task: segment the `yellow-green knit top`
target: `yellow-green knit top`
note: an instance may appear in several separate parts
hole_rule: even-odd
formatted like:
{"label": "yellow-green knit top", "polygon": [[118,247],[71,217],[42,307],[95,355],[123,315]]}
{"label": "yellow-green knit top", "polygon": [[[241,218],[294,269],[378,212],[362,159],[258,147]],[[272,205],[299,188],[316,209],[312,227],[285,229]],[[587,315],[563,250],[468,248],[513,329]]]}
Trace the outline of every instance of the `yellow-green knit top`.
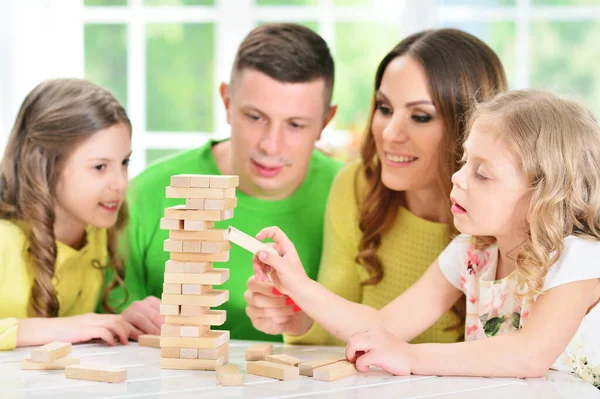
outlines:
{"label": "yellow-green knit top", "polygon": [[[367,280],[369,276],[365,268],[355,261],[361,234],[359,227],[358,209],[355,192],[364,193],[365,181],[359,162],[354,162],[345,166],[336,177],[329,196],[325,217],[323,253],[319,270],[318,281],[334,293],[347,299],[378,309],[382,308],[406,290],[419,279],[450,241],[448,225],[428,221],[418,217],[404,208],[399,209],[393,228],[383,235],[381,245],[377,253],[383,265],[383,280],[376,285],[361,286],[361,281]],[[448,312],[433,326],[414,339],[413,343],[439,342],[443,343],[459,341],[463,333],[462,320],[454,313]],[[342,345],[344,344],[315,323],[307,333],[301,336],[284,335],[284,342],[291,344]],[[358,191],[354,188],[358,183]],[[413,305],[419,307],[419,303]]]}

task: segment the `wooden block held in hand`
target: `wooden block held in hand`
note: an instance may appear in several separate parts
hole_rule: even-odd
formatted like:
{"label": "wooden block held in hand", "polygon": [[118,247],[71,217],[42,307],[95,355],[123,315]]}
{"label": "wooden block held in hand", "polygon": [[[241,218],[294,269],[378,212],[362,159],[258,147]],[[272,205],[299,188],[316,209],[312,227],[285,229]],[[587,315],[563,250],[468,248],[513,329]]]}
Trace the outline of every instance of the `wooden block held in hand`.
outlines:
{"label": "wooden block held in hand", "polygon": [[160,348],[160,336],[158,335],[144,334],[145,335],[140,335],[138,338],[138,343],[140,346],[156,348]]}
{"label": "wooden block held in hand", "polygon": [[296,367],[300,362],[301,364],[302,360],[295,357],[284,354],[278,354],[274,355],[267,355],[265,359],[265,361],[275,363],[287,365]]}
{"label": "wooden block held in hand", "polygon": [[273,344],[255,344],[246,349],[245,355],[245,359],[249,361],[265,360],[266,356],[272,354],[273,348]]}
{"label": "wooden block held in hand", "polygon": [[346,360],[346,357],[342,355],[338,356],[332,356],[327,358],[312,360],[313,361],[302,362],[298,365],[301,376],[302,375],[313,377],[313,369],[337,362]]}
{"label": "wooden block held in hand", "polygon": [[228,237],[229,241],[245,249],[254,254],[261,250],[278,254],[276,250],[272,247],[239,230],[238,230],[231,226],[229,226],[228,230],[229,234]]}
{"label": "wooden block held in hand", "polygon": [[262,376],[282,380],[295,380],[299,378],[299,371],[297,367],[263,361],[248,361],[246,370],[247,374]]}
{"label": "wooden block held in hand", "polygon": [[315,380],[328,381],[332,381],[359,374],[354,364],[347,361],[343,361],[334,363],[313,369],[313,377]]}
{"label": "wooden block held in hand", "polygon": [[65,368],[65,378],[103,382],[116,383],[127,381],[127,370],[123,369],[94,368],[88,367],[83,367],[80,365],[73,365]]}
{"label": "wooden block held in hand", "polygon": [[216,376],[219,383],[224,386],[243,386],[243,374],[236,366],[232,364],[216,367]]}
{"label": "wooden block held in hand", "polygon": [[76,357],[65,357],[49,362],[35,362],[28,358],[22,360],[21,367],[22,370],[64,370],[68,366],[78,364],[80,364],[80,359]]}
{"label": "wooden block held in hand", "polygon": [[31,355],[31,360],[35,362],[43,362],[48,363],[64,357],[72,352],[72,344],[63,342],[53,342],[32,350]]}

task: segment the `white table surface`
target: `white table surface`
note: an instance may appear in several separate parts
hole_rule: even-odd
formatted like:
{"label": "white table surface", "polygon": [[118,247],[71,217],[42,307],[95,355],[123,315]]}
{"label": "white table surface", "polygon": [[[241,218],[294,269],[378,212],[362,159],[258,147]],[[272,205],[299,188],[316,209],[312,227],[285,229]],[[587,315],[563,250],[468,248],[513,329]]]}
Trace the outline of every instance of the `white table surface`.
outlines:
{"label": "white table surface", "polygon": [[[73,345],[73,355],[80,357],[82,365],[127,368],[128,378],[125,383],[114,384],[66,379],[63,371],[23,371],[20,367],[20,360],[29,354],[32,348],[22,348],[9,352],[0,352],[0,398],[19,398],[42,397],[65,398],[239,398],[298,398],[302,397],[335,398],[365,398],[372,399],[395,398],[475,398],[496,399],[541,398],[545,399],[562,398],[584,399],[589,398],[600,398],[600,390],[572,375],[551,371],[542,379],[511,379],[411,376],[405,377],[393,376],[381,370],[372,370],[367,373],[333,382],[324,382],[301,376],[297,381],[282,381],[251,375],[244,375],[244,387],[226,387],[217,385],[215,371],[162,370],[159,366],[159,349],[140,347],[135,342],[125,346],[111,347],[101,344]],[[293,347],[275,343],[274,353],[289,353],[306,360],[325,351],[342,353],[344,348]],[[243,341],[231,341],[230,346],[230,362],[245,369],[244,354],[246,347],[257,342]]]}

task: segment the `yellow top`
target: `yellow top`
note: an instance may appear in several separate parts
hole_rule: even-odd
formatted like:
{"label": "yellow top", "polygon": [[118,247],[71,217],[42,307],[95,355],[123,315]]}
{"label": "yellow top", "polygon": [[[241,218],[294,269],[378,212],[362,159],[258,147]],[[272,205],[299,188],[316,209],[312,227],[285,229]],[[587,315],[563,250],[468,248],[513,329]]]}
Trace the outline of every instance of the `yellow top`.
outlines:
{"label": "yellow top", "polygon": [[[80,250],[76,250],[63,243],[57,241],[57,257],[53,282],[60,303],[59,317],[76,315],[95,311],[103,283],[103,271],[100,266],[107,262],[107,230],[93,227],[87,227],[87,244]],[[6,220],[0,220],[0,350],[12,350],[17,346],[17,319],[28,318],[29,299],[34,275],[31,262],[27,254],[28,249],[27,228],[25,224]]]}
{"label": "yellow top", "polygon": [[[358,221],[358,211],[355,190],[355,177],[357,172],[361,173],[358,180],[358,192],[364,192],[365,185],[364,176],[359,169],[360,163],[354,162],[345,166],[336,177],[329,196],[325,217],[323,253],[319,271],[318,281],[334,293],[351,301],[380,309],[401,294],[420,278],[449,242],[449,228],[447,224],[435,223],[419,218],[404,208],[399,209],[394,226],[383,236],[378,255],[382,262],[384,275],[382,281],[376,285],[361,286],[360,282],[368,279],[369,275],[365,268],[355,261],[361,234]],[[445,343],[458,341],[462,336],[463,331],[462,320],[455,314],[448,312],[433,326],[414,339],[412,343],[438,342]],[[294,336],[284,335],[284,342],[291,344],[340,345],[345,344],[327,332],[315,322],[310,330],[302,336]]]}

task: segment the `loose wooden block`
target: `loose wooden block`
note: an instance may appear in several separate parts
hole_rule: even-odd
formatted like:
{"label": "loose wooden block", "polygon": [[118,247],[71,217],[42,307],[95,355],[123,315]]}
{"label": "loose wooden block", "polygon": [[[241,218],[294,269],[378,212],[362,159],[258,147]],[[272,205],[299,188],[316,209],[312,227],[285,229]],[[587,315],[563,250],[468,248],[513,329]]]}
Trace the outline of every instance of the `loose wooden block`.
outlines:
{"label": "loose wooden block", "polygon": [[180,175],[175,175],[171,176],[170,180],[170,184],[172,187],[185,188],[191,187],[191,179],[192,175],[190,174],[178,174]]}
{"label": "loose wooden block", "polygon": [[161,302],[160,307],[160,314],[163,315],[179,315],[180,313],[179,305],[175,305],[163,304]]}
{"label": "loose wooden block", "polygon": [[191,284],[214,285],[218,285],[222,284],[228,280],[230,276],[230,270],[222,268],[214,268],[214,269],[199,273],[164,273],[164,282],[167,283]]}
{"label": "loose wooden block", "polygon": [[160,347],[160,352],[161,358],[179,358],[180,354],[180,348],[176,347],[162,347],[161,349]]}
{"label": "loose wooden block", "polygon": [[80,359],[76,357],[65,357],[49,362],[36,362],[29,359],[23,359],[21,365],[21,370],[64,370],[68,366],[78,364],[80,363]]}
{"label": "loose wooden block", "polygon": [[161,358],[160,363],[161,369],[167,369],[190,370],[215,370],[217,366],[223,365],[225,363],[225,359],[222,357],[216,360],[198,359],[183,359],[165,358]]}
{"label": "loose wooden block", "polygon": [[201,295],[188,295],[166,294],[162,294],[161,300],[163,304],[180,305],[187,305],[207,307],[216,307],[221,305],[229,299],[229,290],[215,290],[214,291],[208,292]]}
{"label": "loose wooden block", "polygon": [[182,230],[184,229],[184,225],[183,220],[171,219],[161,218],[160,221],[160,229],[165,230]]}
{"label": "loose wooden block", "polygon": [[267,355],[265,359],[265,361],[275,363],[287,365],[296,367],[300,362],[301,364],[302,360],[295,357],[284,354],[278,354],[274,355]]}
{"label": "loose wooden block", "polygon": [[228,360],[229,349],[229,345],[227,342],[215,349],[198,349],[198,359],[216,359],[224,357]]}
{"label": "loose wooden block", "polygon": [[215,330],[213,331],[209,331],[202,336],[197,338],[187,337],[161,337],[161,342],[160,340],[161,347],[177,347],[181,348],[185,347],[190,348],[215,349],[220,346],[229,341],[229,331],[225,330],[221,331]]}
{"label": "loose wooden block", "polygon": [[166,323],[161,326],[161,337],[179,337],[180,335],[180,326],[167,324]]}
{"label": "loose wooden block", "polygon": [[190,198],[216,199],[235,198],[236,194],[236,189],[234,188],[220,189],[222,188],[179,188],[168,186],[166,189],[166,198],[181,198],[185,199]]}
{"label": "loose wooden block", "polygon": [[328,381],[333,381],[358,374],[358,372],[354,364],[347,361],[343,361],[334,363],[313,369],[313,377],[315,380]]}
{"label": "loose wooden block", "polygon": [[210,180],[208,176],[204,175],[193,175],[191,179],[191,187],[203,188],[207,188],[210,187]]}
{"label": "loose wooden block", "polygon": [[166,239],[163,246],[163,250],[169,252],[184,252],[183,249],[183,241],[181,241],[170,239]]}
{"label": "loose wooden block", "polygon": [[183,251],[181,252],[196,253],[202,253],[202,242],[200,241],[179,241],[183,243],[182,244]]}
{"label": "loose wooden block", "polygon": [[202,241],[202,247],[201,252],[204,253],[214,253],[212,254],[220,253],[228,251],[231,247],[231,243],[228,241],[218,241],[212,242],[208,241],[204,241],[203,243]]}
{"label": "loose wooden block", "polygon": [[163,293],[176,294],[182,294],[182,284],[170,283],[163,283]]}
{"label": "loose wooden block", "polygon": [[178,240],[187,241],[228,241],[228,234],[227,230],[221,229],[211,229],[213,230],[197,231],[188,231],[184,230],[180,231],[169,231],[169,238]]}
{"label": "loose wooden block", "polygon": [[251,236],[231,226],[230,225],[228,229],[229,235],[229,241],[245,249],[254,254],[261,250],[278,254],[276,250],[272,247],[265,244]]}
{"label": "loose wooden block", "polygon": [[138,338],[138,343],[140,346],[156,348],[160,348],[160,336],[158,335],[144,334],[145,335],[140,335]]}
{"label": "loose wooden block", "polygon": [[[204,325],[215,326],[222,325],[226,320],[226,310],[211,310],[197,316],[187,316],[183,315],[177,316],[165,316],[165,322],[170,324],[191,325]],[[182,307],[182,313],[183,311],[183,305]],[[200,309],[206,309],[205,307]]]}
{"label": "loose wooden block", "polygon": [[295,380],[299,378],[299,371],[297,367],[263,361],[248,361],[246,369],[247,374],[255,375],[282,380]]}
{"label": "loose wooden block", "polygon": [[216,369],[216,376],[219,383],[224,386],[243,386],[243,374],[236,366],[232,364],[227,365],[219,366]]}
{"label": "loose wooden block", "polygon": [[186,295],[201,295],[205,293],[213,291],[212,290],[212,286],[208,285],[199,285],[183,284],[182,286],[182,290],[181,294]]}
{"label": "loose wooden block", "polygon": [[[237,207],[238,202],[237,198],[229,198],[225,199],[205,199],[203,203],[203,209],[208,210],[220,210],[233,209]],[[187,200],[185,205],[189,207]]]}
{"label": "loose wooden block", "polygon": [[201,336],[209,331],[209,327],[208,325],[205,325],[201,326],[182,326],[180,327],[179,336],[182,337],[201,337]]}
{"label": "loose wooden block", "polygon": [[32,350],[31,355],[31,360],[35,362],[43,362],[48,363],[64,357],[72,352],[72,344],[63,342],[53,342]]}
{"label": "loose wooden block", "polygon": [[185,207],[188,209],[200,210],[204,210],[205,208],[205,199],[197,198],[187,198],[186,201]]}
{"label": "loose wooden block", "polygon": [[235,175],[209,175],[209,186],[212,188],[221,188],[225,189],[239,186],[239,176]]}
{"label": "loose wooden block", "polygon": [[179,315],[183,317],[197,317],[202,315],[208,311],[209,307],[198,306],[188,305],[182,305],[180,310],[180,314]]}
{"label": "loose wooden block", "polygon": [[341,355],[339,356],[333,356],[328,358],[320,359],[315,360],[306,362],[302,362],[298,365],[300,374],[311,377],[313,376],[313,369],[341,361],[346,360],[345,356]]}
{"label": "loose wooden block", "polygon": [[170,252],[170,259],[175,261],[182,262],[191,262],[195,263],[200,262],[227,262],[229,259],[229,251],[221,253],[215,254],[194,253],[178,252]]}
{"label": "loose wooden block", "polygon": [[206,231],[213,228],[215,223],[214,221],[192,220],[186,220],[184,221],[183,222],[183,230],[186,231]]}
{"label": "loose wooden block", "polygon": [[245,355],[245,359],[249,361],[265,360],[266,356],[271,355],[273,350],[273,344],[255,344],[246,349]]}
{"label": "loose wooden block", "polygon": [[85,380],[102,382],[117,383],[126,381],[127,377],[127,370],[123,369],[112,369],[100,368],[84,367],[80,365],[73,365],[65,368],[65,377],[71,379]]}
{"label": "loose wooden block", "polygon": [[198,359],[198,348],[179,348],[180,352],[179,354],[179,358],[184,359]]}

